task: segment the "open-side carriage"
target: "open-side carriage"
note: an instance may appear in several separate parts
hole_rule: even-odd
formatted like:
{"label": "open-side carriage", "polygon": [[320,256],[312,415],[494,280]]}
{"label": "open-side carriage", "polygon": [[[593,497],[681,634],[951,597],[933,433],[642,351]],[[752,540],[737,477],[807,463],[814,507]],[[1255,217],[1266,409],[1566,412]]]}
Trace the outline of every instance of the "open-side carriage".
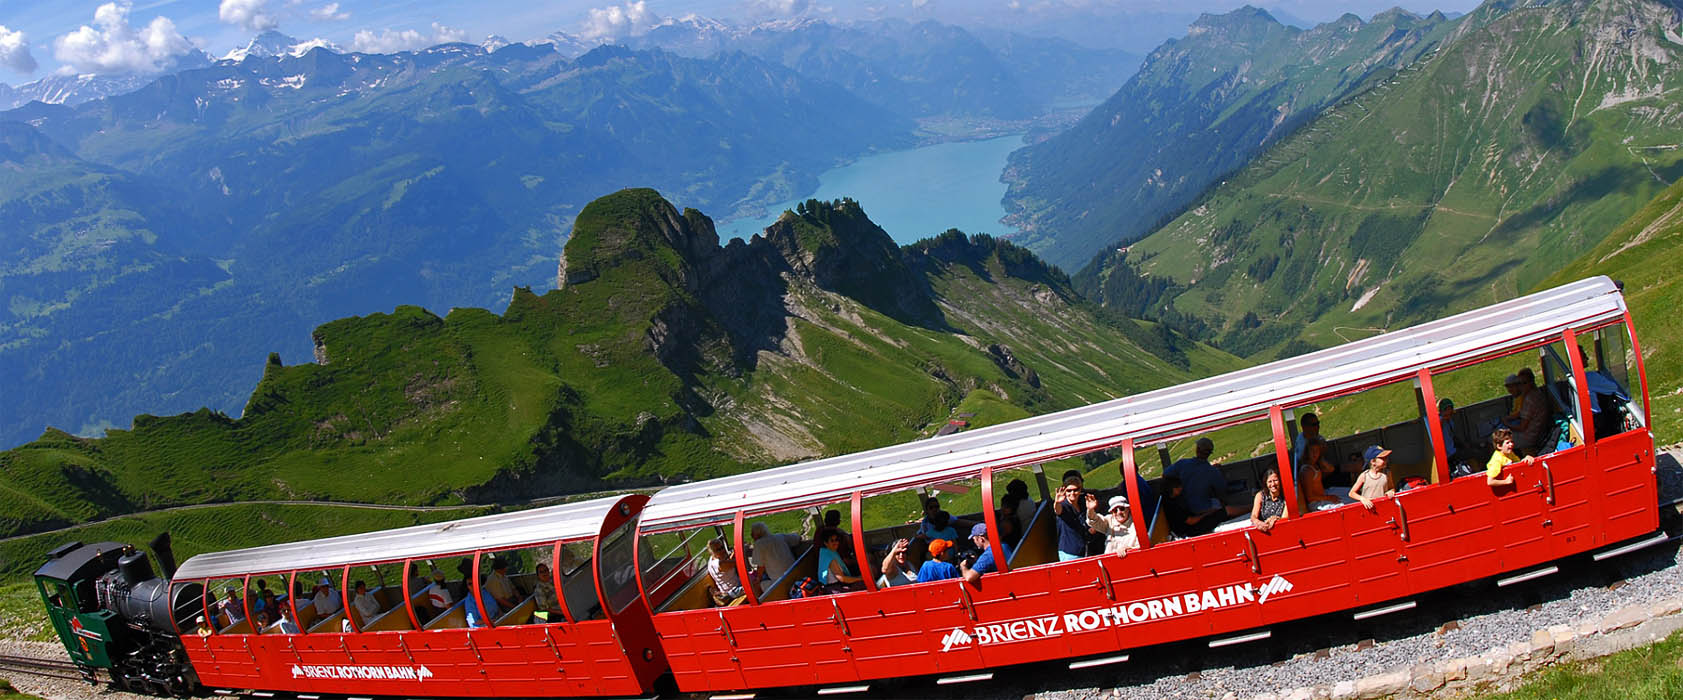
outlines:
{"label": "open-side carriage", "polygon": [[[176,571],[173,585],[210,591],[197,610],[198,620],[178,620],[182,643],[203,686],[290,692],[305,695],[378,695],[440,697],[628,696],[650,693],[667,665],[635,583],[632,526],[648,496],[628,495],[409,528],[195,556]],[[497,566],[516,592],[501,606],[488,588]],[[357,582],[368,599],[358,605]],[[265,616],[259,605],[280,607]]]}
{"label": "open-side carriage", "polygon": [[[1511,573],[1502,583],[1548,574],[1552,560],[1605,547],[1601,557],[1659,541],[1657,499],[1641,354],[1622,297],[1610,279],[1594,278],[1423,325],[1200,381],[970,432],[666,489],[652,497],[638,523],[639,582],[679,688],[693,692],[803,685],[855,690],[875,679],[934,673],[946,682],[987,679],[995,667],[1063,658],[1074,668],[1126,660],[1128,649],[1195,638],[1216,646],[1266,637],[1271,624],[1341,611],[1361,617],[1409,609],[1420,592]],[[1373,502],[1307,512],[1301,497],[1287,499],[1287,517],[1265,532],[1242,521],[1215,534],[1169,539],[1161,498],[1142,499],[1141,460],[1189,438],[1218,433],[1245,444],[1221,468],[1229,504],[1249,504],[1267,466],[1278,467],[1286,494],[1299,494],[1291,457],[1300,419],[1311,408],[1379,423],[1332,439],[1332,455],[1378,443],[1392,451],[1393,479],[1412,486]],[[876,576],[883,547],[909,530],[901,521],[878,516],[876,502],[912,491],[975,505],[988,533],[998,533],[999,482],[1018,469],[1042,494],[1031,523],[1012,550],[988,538],[1000,570],[973,583],[955,579],[883,588]],[[723,538],[736,553],[752,548],[745,526],[758,520],[790,528],[790,515],[834,506],[851,541],[849,566],[862,573],[867,590],[789,599],[795,582],[815,575],[815,553],[809,548],[789,571],[758,575],[747,556],[733,557],[738,580],[751,582],[735,600],[720,600],[696,538]],[[1119,491],[1128,494],[1134,531],[1148,534],[1137,551],[1059,561],[1043,466],[1107,450],[1120,453]],[[1492,487],[1483,476],[1489,429],[1511,412],[1501,393],[1504,373],[1535,365],[1550,420],[1537,463],[1509,465],[1514,485]],[[1472,475],[1451,477],[1451,445],[1477,454]],[[1439,397],[1460,393],[1461,411],[1438,415]],[[890,513],[917,507],[909,497]]]}
{"label": "open-side carriage", "polygon": [[[1503,584],[1550,574],[1553,560],[1595,550],[1599,560],[1661,541],[1643,358],[1621,295],[1609,279],[1593,278],[1409,329],[1166,389],[959,434],[633,495],[387,531],[196,556],[172,573],[167,544],[157,546],[164,577],[153,578],[142,554],[112,543],[57,548],[36,579],[72,658],[110,668],[145,688],[203,687],[318,695],[460,697],[647,695],[667,673],[687,693],[814,685],[828,692],[865,688],[874,679],[935,674],[941,682],[989,678],[994,667],[1062,659],[1073,669],[1126,660],[1129,649],[1201,637],[1214,647],[1262,637],[1274,623],[1332,613],[1368,617],[1408,609],[1419,593],[1492,576]],[[999,495],[1019,479],[1041,491],[1008,516],[1024,524],[1015,542],[984,538],[999,568],[978,578],[879,585],[881,549],[915,529],[905,518],[932,500],[993,535],[1002,534]],[[1210,534],[1171,538],[1162,480],[1144,478],[1194,437],[1214,436],[1221,501],[1242,511],[1271,467],[1279,470],[1286,518],[1264,530],[1242,517]],[[1332,459],[1375,444],[1390,449],[1393,479],[1408,486],[1371,504],[1310,509],[1300,495],[1294,445],[1312,410],[1327,422]],[[1125,496],[1139,549],[1093,556],[1062,555],[1044,470],[1069,467],[1094,487],[1109,478]],[[820,556],[798,521],[832,507],[848,540],[847,566],[864,579],[865,590],[822,595],[811,586]],[[1523,414],[1549,423],[1523,421],[1541,460],[1507,466],[1514,483],[1492,485],[1482,473],[1490,429]],[[1508,401],[1497,393],[1515,367],[1532,368],[1541,385]],[[772,539],[749,557],[751,524],[756,538],[777,537],[790,556],[762,577],[748,562],[771,563]],[[746,588],[734,597],[718,584],[731,568]],[[148,630],[145,643],[123,641],[119,629]],[[1461,404],[1455,412],[1436,411],[1442,397]]]}

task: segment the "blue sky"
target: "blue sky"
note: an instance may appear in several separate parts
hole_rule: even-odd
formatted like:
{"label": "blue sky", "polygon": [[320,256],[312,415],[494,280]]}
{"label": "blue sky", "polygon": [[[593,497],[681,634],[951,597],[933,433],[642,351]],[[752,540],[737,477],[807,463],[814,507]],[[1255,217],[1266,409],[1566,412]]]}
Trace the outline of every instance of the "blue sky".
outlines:
{"label": "blue sky", "polygon": [[[811,15],[845,21],[875,17],[930,18],[971,27],[1012,28],[1043,34],[1087,33],[1075,38],[1089,44],[1104,40],[1105,32],[1091,29],[1096,22],[1116,23],[1116,41],[1142,52],[1154,43],[1177,33],[1199,12],[1223,12],[1244,3],[1219,0],[639,0],[564,0],[535,3],[528,0],[478,0],[471,2],[428,0],[141,0],[111,3],[83,0],[0,0],[0,82],[19,84],[59,71],[112,73],[156,71],[173,57],[195,46],[217,57],[245,44],[259,30],[271,27],[302,40],[321,38],[347,49],[384,50],[416,48],[443,40],[479,41],[492,33],[517,41],[538,39],[556,30],[609,37],[634,32],[662,18],[697,14],[735,21]],[[1365,17],[1396,4],[1415,11],[1468,11],[1478,4],[1472,0],[1282,0],[1253,2],[1285,18],[1320,22],[1350,11]]]}

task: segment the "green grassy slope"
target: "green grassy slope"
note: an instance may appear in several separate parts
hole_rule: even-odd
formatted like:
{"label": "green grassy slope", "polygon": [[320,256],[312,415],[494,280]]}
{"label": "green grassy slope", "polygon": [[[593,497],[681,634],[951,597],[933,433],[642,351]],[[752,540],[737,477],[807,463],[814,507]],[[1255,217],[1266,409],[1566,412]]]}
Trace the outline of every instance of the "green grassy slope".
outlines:
{"label": "green grassy slope", "polygon": [[1012,244],[954,233],[901,250],[851,202],[811,203],[749,246],[719,247],[709,219],[694,210],[679,212],[652,190],[627,190],[593,202],[582,211],[566,250],[566,286],[541,296],[520,290],[502,315],[460,308],[442,318],[416,306],[328,323],[313,333],[320,363],[288,366],[272,355],[238,420],[209,410],[169,417],[145,416],[99,440],[54,432],[0,455],[0,535],[35,532],[117,514],[184,504],[262,499],[432,504],[502,501],[721,474],[919,438],[960,412],[976,411],[978,422],[994,422],[1114,397],[1236,367],[1238,360],[1150,325],[1117,317],[1078,300],[1063,275]]}
{"label": "green grassy slope", "polygon": [[1208,193],[1195,207],[1121,255],[1113,255],[1093,280],[1097,288],[1126,265],[1174,283],[1155,300],[1113,300],[1150,307],[1172,302],[1173,310],[1209,325],[1220,346],[1260,360],[1393,329],[1523,293],[1589,249],[1683,172],[1683,122],[1670,110],[1683,79],[1671,66],[1683,57],[1675,12],[1664,4],[1642,0],[1597,0],[1518,8],[1457,35],[1438,52],[1377,87],[1336,106]]}

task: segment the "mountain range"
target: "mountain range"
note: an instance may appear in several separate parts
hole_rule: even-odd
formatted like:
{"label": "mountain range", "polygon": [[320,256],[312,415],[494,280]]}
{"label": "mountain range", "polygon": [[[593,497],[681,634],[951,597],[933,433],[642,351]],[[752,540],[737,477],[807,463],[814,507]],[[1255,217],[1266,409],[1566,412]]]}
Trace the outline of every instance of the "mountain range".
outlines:
{"label": "mountain range", "polygon": [[[730,209],[739,200],[787,198],[826,165],[867,150],[910,145],[914,125],[827,83],[808,81],[778,66],[739,53],[708,60],[606,47],[569,62],[553,52],[515,45],[492,54],[464,44],[419,53],[377,56],[326,52],[225,64],[166,76],[135,92],[72,106],[34,104],[0,115],[14,148],[0,166],[19,185],[0,191],[0,208],[24,224],[0,230],[0,249],[8,252],[0,287],[0,376],[17,399],[0,411],[0,433],[10,442],[37,434],[45,422],[85,432],[143,410],[187,410],[204,404],[235,410],[258,361],[272,349],[307,357],[309,329],[319,321],[416,302],[444,309],[506,300],[509,287],[547,284],[572,216],[593,195],[633,183],[659,184],[689,201]],[[185,275],[159,266],[159,255],[194,271]]]}
{"label": "mountain range", "polygon": [[1201,196],[1150,236],[1109,253],[1077,277],[1080,289],[1123,310],[1154,310],[1155,317],[1175,317],[1234,353],[1258,359],[1295,354],[1522,294],[1601,243],[1604,237],[1683,175],[1683,115],[1675,108],[1683,80],[1674,68],[1683,57],[1683,13],[1673,4],[1643,0],[1578,0],[1547,3],[1488,3],[1467,17],[1428,55],[1327,108]]}
{"label": "mountain range", "polygon": [[1008,221],[1023,230],[1017,240],[1066,270],[1078,270],[1100,251],[1144,237],[1211,185],[1337,102],[1384,80],[1437,48],[1460,23],[1436,12],[1424,18],[1396,9],[1364,21],[1352,14],[1307,30],[1282,24],[1263,10],[1248,6],[1222,15],[1202,15],[1183,37],[1163,43],[1116,93],[1065,132],[1014,153],[1006,173]]}
{"label": "mountain range", "polygon": [[520,288],[502,314],[460,307],[441,317],[418,306],[331,322],[315,329],[313,361],[290,365],[271,355],[237,419],[209,409],[168,417],[142,416],[102,438],[81,438],[56,430],[0,455],[0,536],[26,533],[123,513],[181,504],[266,499],[338,500],[400,504],[485,503],[734,472],[808,457],[853,451],[928,435],[960,413],[977,426],[1097,401],[1232,368],[1237,360],[1150,323],[1122,318],[1080,299],[1063,274],[1010,242],[953,232],[901,248],[851,200],[806,202],[754,238],[721,246],[710,219],[694,209],[679,210],[651,189],[634,189],[599,198],[580,211],[559,267],[562,287],[540,295]]}
{"label": "mountain range", "polygon": [[[681,55],[658,48],[597,47],[574,56],[560,44],[448,44],[398,55],[347,53],[271,32],[217,61],[159,76],[139,86],[96,81],[114,94],[64,93],[63,105],[34,102],[0,115],[13,149],[0,162],[14,186],[0,192],[0,210],[23,225],[1,231],[0,377],[19,400],[0,405],[0,445],[28,440],[49,424],[89,435],[145,411],[169,413],[204,406],[235,413],[263,355],[309,356],[309,329],[326,320],[414,303],[440,309],[506,303],[512,286],[547,288],[573,216],[588,199],[625,186],[654,186],[683,202],[733,218],[814,189],[817,174],[846,160],[943,136],[919,130],[919,120],[1016,124],[1084,91],[1099,95],[1096,79],[1130,69],[1125,53],[1092,51],[1054,40],[994,37],[1012,64],[960,28],[885,22],[864,30],[811,22],[736,28],[712,22],[685,27],[729,32],[772,60],[732,47]],[[655,36],[674,46],[696,46],[671,25]]]}

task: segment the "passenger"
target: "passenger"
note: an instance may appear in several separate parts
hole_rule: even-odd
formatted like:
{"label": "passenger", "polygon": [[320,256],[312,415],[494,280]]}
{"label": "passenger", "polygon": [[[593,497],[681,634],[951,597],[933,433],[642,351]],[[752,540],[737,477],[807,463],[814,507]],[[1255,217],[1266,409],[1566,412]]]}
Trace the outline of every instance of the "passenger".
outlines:
{"label": "passenger", "polygon": [[486,626],[486,616],[481,612],[480,608],[476,603],[475,599],[470,590],[466,598],[464,608],[467,627],[470,629],[482,628]]}
{"label": "passenger", "polygon": [[799,538],[791,534],[769,534],[769,528],[762,522],[755,522],[751,528],[751,535],[753,540],[750,560],[763,583],[762,591],[769,587],[774,581],[782,577],[794,565],[795,557],[791,547],[799,544]]}
{"label": "passenger", "polygon": [[198,615],[195,620],[196,630],[196,634],[201,637],[209,637],[213,632],[212,626],[208,624],[206,618],[202,615]]}
{"label": "passenger", "polygon": [[317,612],[318,619],[325,618],[339,611],[342,604],[341,597],[332,590],[329,578],[323,577],[318,580],[312,602]]}
{"label": "passenger", "polygon": [[283,634],[301,634],[300,628],[292,618],[290,611],[286,609],[286,606],[280,606],[279,632]]}
{"label": "passenger", "polygon": [[1223,510],[1229,517],[1245,514],[1248,509],[1241,505],[1225,505],[1224,500],[1226,481],[1218,469],[1210,463],[1209,458],[1213,453],[1213,442],[1207,438],[1201,438],[1196,442],[1195,456],[1179,460],[1165,470],[1165,476],[1176,476],[1182,484],[1181,505],[1187,513],[1203,513],[1212,510]]}
{"label": "passenger", "polygon": [[1058,536],[1058,551],[1059,561],[1069,561],[1086,556],[1088,542],[1087,538],[1090,533],[1081,505],[1084,501],[1082,485],[1082,479],[1077,475],[1066,477],[1055,499],[1053,506]]}
{"label": "passenger", "polygon": [[488,598],[485,586],[487,575],[482,575],[478,578],[480,595],[476,598],[473,594],[473,564],[471,560],[464,558],[458,563],[457,570],[464,578],[466,589],[464,597],[471,612],[477,612],[482,607],[484,615],[493,620],[500,615],[500,609],[494,598]]}
{"label": "passenger", "polygon": [[547,564],[540,563],[535,566],[534,604],[533,623],[564,621],[564,617],[555,587],[553,573]]}
{"label": "passenger", "polygon": [[1388,469],[1388,457],[1391,451],[1380,446],[1374,445],[1367,448],[1364,454],[1369,468],[1358,476],[1350,494],[1370,511],[1374,510],[1373,498],[1395,495],[1395,488]]}
{"label": "passenger", "polygon": [[961,562],[957,567],[951,562],[953,554],[953,542],[946,540],[933,540],[929,546],[929,559],[920,567],[917,578],[919,583],[959,578],[969,571],[968,565]]}
{"label": "passenger", "polygon": [[918,570],[908,562],[908,552],[910,545],[910,540],[902,538],[895,541],[891,546],[881,565],[883,574],[879,577],[877,584],[879,588],[888,588],[917,582]]}
{"label": "passenger", "polygon": [[430,619],[449,610],[454,605],[454,600],[448,588],[444,571],[436,566],[431,569],[431,585],[428,589],[425,605],[430,611],[424,618]]}
{"label": "passenger", "polygon": [[[979,551],[974,563],[970,568],[978,575],[997,571],[998,567],[993,550],[987,535],[986,523],[974,525],[969,534],[972,542]],[[1005,557],[1009,559],[1012,555],[1012,548],[1001,541],[1001,548]]]}
{"label": "passenger", "polygon": [[377,599],[371,595],[363,581],[357,580],[354,584],[353,590],[354,594],[353,605],[361,616],[364,624],[381,612],[381,606]]}
{"label": "passenger", "polygon": [[1140,545],[1137,535],[1134,531],[1128,498],[1124,495],[1117,495],[1110,498],[1108,512],[1101,514],[1098,510],[1098,503],[1096,497],[1088,497],[1088,525],[1092,528],[1106,537],[1103,553],[1125,556],[1128,550],[1139,549]]}
{"label": "passenger", "polygon": [[[1020,527],[1019,508],[1023,507],[1020,497],[1015,494],[1007,493],[1002,501],[998,520],[1001,524],[1002,533],[1008,539],[1002,539],[1002,542],[1009,542],[1013,547],[1017,545],[1021,535]],[[1008,520],[1014,529],[1008,531],[1004,525]]]}
{"label": "passenger", "polygon": [[1320,423],[1317,415],[1311,412],[1306,412],[1297,420],[1300,430],[1294,438],[1291,456],[1292,465],[1299,464],[1306,445],[1311,439],[1320,439]]}
{"label": "passenger", "polygon": [[934,496],[930,496],[924,499],[922,507],[922,512],[921,517],[908,521],[908,524],[915,523],[920,523],[920,532],[922,531],[923,525],[927,524],[934,514],[941,510],[939,499]]}
{"label": "passenger", "polygon": [[834,529],[826,529],[820,533],[820,544],[817,573],[819,581],[829,593],[862,590],[863,578],[849,574],[841,549],[842,533]]}
{"label": "passenger", "polygon": [[1180,537],[1194,537],[1212,532],[1224,520],[1225,508],[1210,508],[1200,512],[1189,511],[1183,504],[1185,500],[1181,498],[1184,487],[1178,477],[1168,476],[1161,481],[1164,492],[1163,506],[1171,532]]}
{"label": "passenger", "polygon": [[262,606],[260,612],[254,612],[259,622],[259,627],[266,627],[274,624],[280,620],[280,606],[272,592],[265,589],[262,593]]}
{"label": "passenger", "polygon": [[1499,428],[1492,432],[1491,438],[1494,451],[1486,466],[1486,482],[1491,487],[1512,485],[1515,481],[1511,473],[1505,477],[1501,476],[1504,468],[1511,464],[1520,463],[1529,466],[1534,463],[1535,457],[1530,456],[1520,457],[1517,452],[1512,432],[1504,428]]}
{"label": "passenger", "polygon": [[841,513],[835,509],[830,509],[824,513],[824,528],[838,532],[841,537],[841,553],[849,559],[853,559],[853,539],[851,533],[841,528]]}
{"label": "passenger", "polygon": [[226,597],[221,601],[223,613],[229,618],[229,626],[245,619],[244,601],[240,596],[240,585],[231,583],[225,589]]}
{"label": "passenger", "polygon": [[508,563],[503,557],[494,557],[492,563],[492,572],[482,586],[482,591],[490,596],[496,603],[496,607],[501,610],[511,610],[519,605],[521,597],[519,592],[507,574]]}
{"label": "passenger", "polygon": [[950,541],[957,541],[957,529],[952,523],[950,514],[943,510],[939,510],[922,525],[916,537],[919,539],[930,540],[944,539]]}
{"label": "passenger", "polygon": [[1597,436],[1610,436],[1624,432],[1623,416],[1620,407],[1629,403],[1631,398],[1621,385],[1607,370],[1604,364],[1597,369],[1591,370],[1589,357],[1581,346],[1579,350],[1580,359],[1585,370],[1586,387],[1591,395],[1590,405],[1593,418],[1594,431]]}
{"label": "passenger", "polygon": [[1264,488],[1256,493],[1250,518],[1251,524],[1260,532],[1269,532],[1278,521],[1287,518],[1286,500],[1279,471],[1275,466],[1266,469],[1263,476]]}
{"label": "passenger", "polygon": [[1547,399],[1535,384],[1534,376],[1529,368],[1522,368],[1519,373],[1509,375],[1505,382],[1510,395],[1514,396],[1515,403],[1514,410],[1504,421],[1504,425],[1513,431],[1516,445],[1524,454],[1533,455],[1539,454],[1543,447],[1542,442],[1546,439],[1550,413]]}
{"label": "passenger", "polygon": [[[999,527],[1001,544],[1008,549],[1013,550],[1017,547],[1022,537],[1022,533],[1019,529],[1016,519],[1003,511],[998,511],[996,515],[996,522]],[[986,526],[984,522],[978,525]]]}
{"label": "passenger", "polygon": [[1021,479],[1015,479],[1008,483],[1006,490],[1007,497],[1015,496],[1017,500],[1015,514],[1019,524],[1021,532],[1027,532],[1032,524],[1032,520],[1038,505],[1030,496],[1027,484]]}
{"label": "passenger", "polygon": [[1301,485],[1307,510],[1313,512],[1335,507],[1344,503],[1338,497],[1327,493],[1323,480],[1324,475],[1332,473],[1335,469],[1334,465],[1325,458],[1327,443],[1323,438],[1315,437],[1306,442],[1297,474],[1298,481]]}
{"label": "passenger", "polygon": [[1438,417],[1445,447],[1445,452],[1448,462],[1452,469],[1457,465],[1473,463],[1476,458],[1472,453],[1472,449],[1464,449],[1457,438],[1453,421],[1455,409],[1452,399],[1442,397],[1437,404]]}
{"label": "passenger", "polygon": [[712,539],[708,544],[711,556],[708,565],[708,571],[721,597],[728,602],[745,595],[736,567],[734,559],[721,539]]}
{"label": "passenger", "polygon": [[563,546],[558,564],[560,568],[560,575],[566,576],[574,571],[581,562],[571,547]]}

